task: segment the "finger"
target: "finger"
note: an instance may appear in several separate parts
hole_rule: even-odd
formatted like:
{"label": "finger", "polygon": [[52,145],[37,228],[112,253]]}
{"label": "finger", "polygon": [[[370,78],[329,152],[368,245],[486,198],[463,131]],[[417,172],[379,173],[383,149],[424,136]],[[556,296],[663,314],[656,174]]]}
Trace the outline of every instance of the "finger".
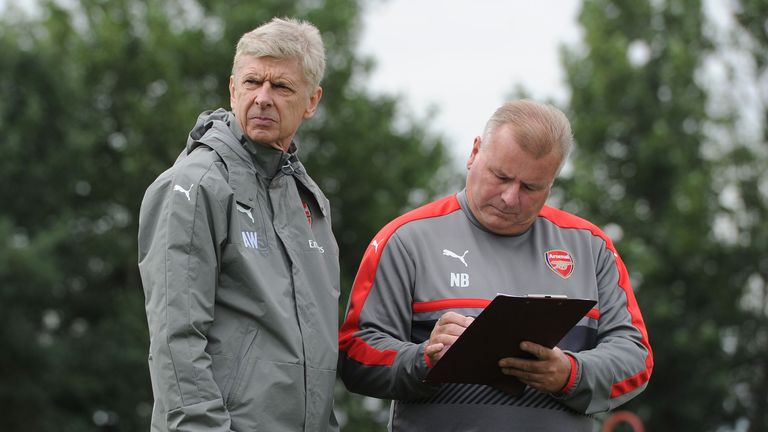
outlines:
{"label": "finger", "polygon": [[437,326],[438,325],[446,324],[452,322],[455,320],[455,316],[459,314],[456,313],[451,311],[452,312],[447,312],[440,316],[437,322]]}
{"label": "finger", "polygon": [[524,370],[526,368],[526,364],[531,362],[530,361],[514,357],[504,358],[499,360],[498,365],[502,367],[513,368]]}
{"label": "finger", "polygon": [[535,373],[529,372],[524,370],[512,368],[502,368],[501,370],[503,374],[515,377],[527,385],[540,385],[542,378],[541,376]]}
{"label": "finger", "polygon": [[532,365],[528,362],[523,361],[519,361],[518,359],[511,358],[502,360],[514,360],[512,361],[499,361],[499,365],[503,370],[508,372],[508,374],[518,376],[524,373],[528,373],[532,372]]}
{"label": "finger", "polygon": [[541,345],[530,342],[525,341],[520,343],[520,347],[522,350],[532,354],[539,360],[549,360],[552,356],[552,350],[548,348]]}
{"label": "finger", "polygon": [[430,338],[429,343],[434,344],[439,343],[448,346],[452,345],[459,337],[455,335],[445,334],[441,334],[439,333],[434,335]]}
{"label": "finger", "polygon": [[521,374],[529,374],[530,376],[546,374],[548,373],[547,364],[541,361],[535,361],[523,360],[515,358],[506,358],[508,359],[503,359],[498,362],[499,366],[503,369],[507,369],[511,372],[515,372]]}
{"label": "finger", "polygon": [[437,343],[435,344],[431,344],[426,346],[424,352],[432,366],[433,366],[439,362],[447,349],[447,346],[441,343]]}
{"label": "finger", "polygon": [[503,367],[501,370],[503,374],[512,376],[520,378],[524,371],[520,369],[515,368]]}
{"label": "finger", "polygon": [[436,332],[440,334],[448,334],[458,336],[462,334],[466,329],[465,327],[457,324],[452,323],[450,324],[446,324],[436,327]]}
{"label": "finger", "polygon": [[467,318],[471,318],[452,311],[449,311],[442,315],[437,321],[437,325],[454,324],[458,325],[465,328],[468,324],[466,324]]}

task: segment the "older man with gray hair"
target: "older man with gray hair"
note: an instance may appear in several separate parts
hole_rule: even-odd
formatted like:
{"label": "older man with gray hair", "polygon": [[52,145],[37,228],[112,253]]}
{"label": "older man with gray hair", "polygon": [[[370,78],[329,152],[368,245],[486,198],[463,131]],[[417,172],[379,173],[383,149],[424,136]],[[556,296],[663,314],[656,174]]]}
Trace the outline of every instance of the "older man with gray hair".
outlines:
{"label": "older man with gray hair", "polygon": [[336,373],[339,278],[338,247],[332,233],[329,202],[298,160],[294,136],[304,119],[314,116],[323,92],[319,84],[325,69],[325,53],[320,33],[312,24],[292,19],[275,19],[244,35],[238,42],[229,84],[231,109],[202,112],[189,135],[186,147],[173,166],[158,177],[147,190],[141,206],[139,225],[139,266],[143,284],[150,337],[149,364],[155,401],[152,419],[152,431],[322,431],[339,429],[333,414],[333,391]]}

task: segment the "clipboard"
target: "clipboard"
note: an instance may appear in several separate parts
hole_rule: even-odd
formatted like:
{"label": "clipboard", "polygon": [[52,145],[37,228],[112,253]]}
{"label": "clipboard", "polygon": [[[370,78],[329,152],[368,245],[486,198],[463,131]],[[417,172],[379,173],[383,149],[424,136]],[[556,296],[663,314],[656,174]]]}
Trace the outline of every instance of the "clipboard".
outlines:
{"label": "clipboard", "polygon": [[519,346],[522,341],[528,341],[553,348],[597,302],[595,300],[570,298],[554,295],[543,295],[515,296],[498,294],[492,301],[477,317],[427,374],[425,382],[432,384],[447,383],[463,383],[491,385],[513,395],[520,395],[526,386],[516,378],[502,373],[498,363],[501,358],[510,357],[532,358],[531,354],[521,350]]}

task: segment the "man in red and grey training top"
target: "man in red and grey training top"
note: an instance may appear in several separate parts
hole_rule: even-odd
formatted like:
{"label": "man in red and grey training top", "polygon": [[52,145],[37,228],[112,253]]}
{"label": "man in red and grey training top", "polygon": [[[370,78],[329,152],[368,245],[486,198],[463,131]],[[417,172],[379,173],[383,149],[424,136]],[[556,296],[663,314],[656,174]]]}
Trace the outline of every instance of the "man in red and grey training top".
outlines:
{"label": "man in red and grey training top", "polygon": [[[645,327],[625,266],[607,235],[590,222],[545,204],[552,185],[572,146],[571,128],[565,115],[554,107],[524,100],[507,103],[497,110],[487,124],[482,136],[475,139],[467,164],[468,173],[465,190],[402,215],[383,227],[367,248],[354,283],[345,321],[339,334],[341,378],[350,391],[393,400],[389,429],[395,431],[593,431],[592,414],[613,409],[644,391],[653,367],[652,353]],[[498,361],[503,373],[516,376],[529,387],[517,398],[489,386],[465,384],[428,385],[423,381],[428,371],[498,292],[515,295],[552,294],[597,300],[596,306],[552,349],[524,341],[520,346],[535,359],[509,358]]]}

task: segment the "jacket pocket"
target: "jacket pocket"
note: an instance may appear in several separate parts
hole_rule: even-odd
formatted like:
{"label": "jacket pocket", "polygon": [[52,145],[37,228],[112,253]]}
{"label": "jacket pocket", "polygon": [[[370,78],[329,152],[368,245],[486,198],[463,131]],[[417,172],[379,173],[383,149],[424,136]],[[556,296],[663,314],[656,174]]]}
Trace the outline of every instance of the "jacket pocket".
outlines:
{"label": "jacket pocket", "polygon": [[333,431],[338,430],[333,411],[334,402],[333,397],[334,388],[336,380],[336,369],[323,369],[307,367],[306,374],[307,401],[306,416],[306,430],[321,431]]}
{"label": "jacket pocket", "polygon": [[213,370],[214,376],[220,387],[225,406],[230,401],[238,386],[239,380],[247,366],[249,355],[256,338],[259,332],[258,328],[251,327],[242,339],[235,356],[219,355],[212,355]]}
{"label": "jacket pocket", "polygon": [[281,432],[316,429],[304,427],[306,412],[305,399],[311,395],[305,393],[305,367],[300,364],[273,362],[257,358],[253,353],[248,366],[248,371],[239,378],[238,390],[233,394],[228,407],[232,420],[232,430]]}

